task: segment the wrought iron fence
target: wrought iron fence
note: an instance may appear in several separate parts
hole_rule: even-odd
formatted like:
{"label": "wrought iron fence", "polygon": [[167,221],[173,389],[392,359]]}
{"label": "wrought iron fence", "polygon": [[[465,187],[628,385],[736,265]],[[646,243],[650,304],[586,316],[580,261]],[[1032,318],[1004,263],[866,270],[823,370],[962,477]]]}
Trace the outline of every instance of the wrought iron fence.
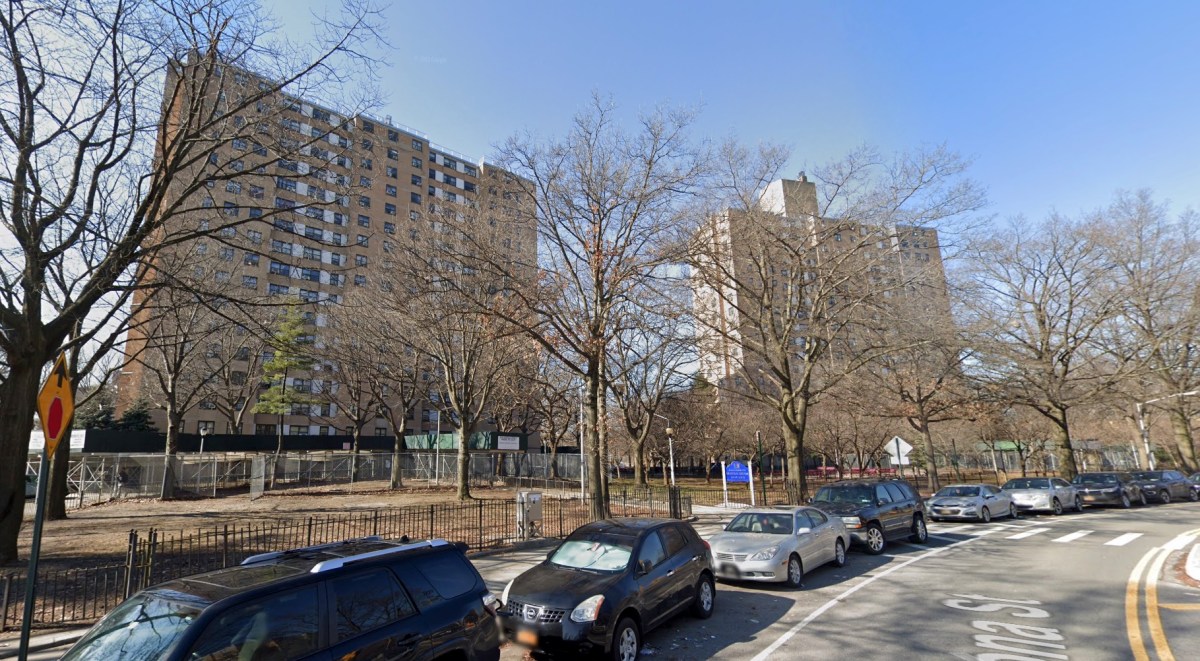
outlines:
{"label": "wrought iron fence", "polygon": [[[40,572],[32,627],[45,627],[91,623],[138,589],[176,578],[232,566],[255,554],[373,535],[389,538],[443,538],[466,543],[475,551],[505,547],[528,538],[529,533],[517,527],[517,500],[482,499],[463,504],[434,504],[321,516],[281,518],[238,525],[224,524],[188,532],[173,532],[156,529],[130,531],[127,555],[99,567]],[[648,489],[624,489],[610,493],[609,509],[612,516],[690,517],[691,501],[677,492]],[[545,537],[562,537],[592,518],[589,502],[581,498],[543,497],[543,518],[538,533]],[[25,581],[23,571],[0,576],[0,631],[20,627]]]}

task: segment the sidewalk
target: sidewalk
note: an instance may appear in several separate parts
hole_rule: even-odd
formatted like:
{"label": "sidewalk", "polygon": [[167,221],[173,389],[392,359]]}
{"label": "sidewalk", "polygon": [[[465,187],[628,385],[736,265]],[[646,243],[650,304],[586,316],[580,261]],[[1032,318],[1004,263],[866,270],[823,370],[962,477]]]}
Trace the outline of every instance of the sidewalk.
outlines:
{"label": "sidewalk", "polygon": [[[83,636],[90,627],[90,626],[74,629],[62,629],[51,631],[33,631],[29,641],[29,651],[31,655],[36,652],[60,648],[59,653],[65,653],[67,647]],[[15,659],[18,655],[20,648],[20,633],[19,629],[15,631],[6,631],[0,634],[0,659]]]}

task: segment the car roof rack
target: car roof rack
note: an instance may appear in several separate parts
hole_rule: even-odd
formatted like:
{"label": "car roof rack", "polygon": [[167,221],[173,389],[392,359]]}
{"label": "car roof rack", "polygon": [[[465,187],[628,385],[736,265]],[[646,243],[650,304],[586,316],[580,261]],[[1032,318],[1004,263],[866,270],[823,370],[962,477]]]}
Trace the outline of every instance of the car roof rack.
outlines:
{"label": "car roof rack", "polygon": [[309,573],[318,573],[342,567],[350,563],[401,552],[424,548],[449,546],[448,541],[441,539],[434,539],[382,549],[356,555],[322,561],[313,566]]}
{"label": "car roof rack", "polygon": [[[448,545],[445,540],[439,539],[410,543],[408,536],[402,536],[396,546],[340,557],[336,557],[318,562],[310,571],[317,572],[335,568],[359,560],[421,548],[437,547]],[[387,542],[383,537],[376,535],[280,551],[257,554],[244,559],[240,564],[248,565],[266,562],[289,556],[313,553],[323,553],[336,556],[338,551],[350,545],[368,542]]]}

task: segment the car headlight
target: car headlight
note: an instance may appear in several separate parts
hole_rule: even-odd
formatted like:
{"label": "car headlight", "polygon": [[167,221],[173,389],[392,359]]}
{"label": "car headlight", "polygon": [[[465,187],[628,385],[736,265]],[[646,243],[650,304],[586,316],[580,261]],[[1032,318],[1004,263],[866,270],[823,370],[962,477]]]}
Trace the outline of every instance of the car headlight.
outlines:
{"label": "car headlight", "polygon": [[509,581],[503,590],[500,599],[500,601],[503,606],[507,606],[509,599],[509,593],[515,579]]}
{"label": "car headlight", "polygon": [[580,603],[571,613],[570,618],[573,622],[583,623],[596,621],[604,599],[603,595],[594,595]]}
{"label": "car headlight", "polygon": [[849,528],[862,528],[862,521],[859,517],[855,516],[851,517],[850,516],[846,517],[841,517],[842,522]]}
{"label": "car headlight", "polygon": [[760,551],[749,556],[746,560],[757,561],[769,560],[777,554],[779,549],[779,544]]}

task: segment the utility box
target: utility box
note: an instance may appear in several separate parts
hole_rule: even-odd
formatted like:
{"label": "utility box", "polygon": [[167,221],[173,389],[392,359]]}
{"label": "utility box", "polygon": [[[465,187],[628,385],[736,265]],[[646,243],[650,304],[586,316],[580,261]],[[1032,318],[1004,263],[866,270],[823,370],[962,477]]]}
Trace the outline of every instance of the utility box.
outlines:
{"label": "utility box", "polygon": [[521,539],[529,539],[541,536],[543,512],[542,505],[542,493],[535,491],[517,491],[517,526]]}

